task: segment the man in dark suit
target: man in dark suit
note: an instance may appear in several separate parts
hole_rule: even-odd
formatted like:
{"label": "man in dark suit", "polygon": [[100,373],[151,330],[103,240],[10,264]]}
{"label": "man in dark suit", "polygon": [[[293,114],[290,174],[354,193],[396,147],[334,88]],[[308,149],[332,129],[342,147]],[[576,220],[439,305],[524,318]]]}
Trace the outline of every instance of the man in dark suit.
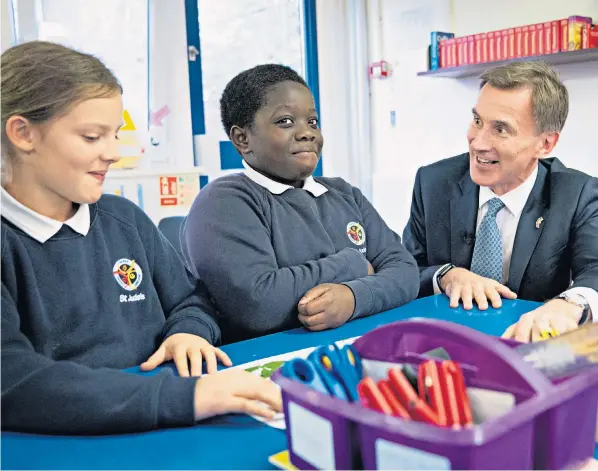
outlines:
{"label": "man in dark suit", "polygon": [[404,232],[404,244],[418,262],[421,278],[419,296],[445,292],[454,308],[461,300],[465,309],[472,309],[474,300],[480,309],[501,306],[501,297],[543,301],[543,306],[523,316],[503,334],[521,341],[535,340],[574,329],[580,324],[598,319],[598,179],[565,167],[557,158],[547,158],[557,143],[568,113],[568,93],[558,76],[547,64],[540,62],[514,62],[486,71],[482,76],[481,88],[468,132],[469,152],[419,169],[416,177],[410,218]]}

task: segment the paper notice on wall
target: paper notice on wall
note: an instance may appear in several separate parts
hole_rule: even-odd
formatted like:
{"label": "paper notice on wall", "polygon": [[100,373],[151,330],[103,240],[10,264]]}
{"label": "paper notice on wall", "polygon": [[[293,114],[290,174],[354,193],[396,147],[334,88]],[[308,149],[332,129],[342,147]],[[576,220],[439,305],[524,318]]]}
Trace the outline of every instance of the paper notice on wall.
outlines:
{"label": "paper notice on wall", "polygon": [[199,179],[197,175],[185,175],[181,176],[163,176],[159,177],[159,189],[160,207],[176,206],[181,207],[190,207],[199,191]]}

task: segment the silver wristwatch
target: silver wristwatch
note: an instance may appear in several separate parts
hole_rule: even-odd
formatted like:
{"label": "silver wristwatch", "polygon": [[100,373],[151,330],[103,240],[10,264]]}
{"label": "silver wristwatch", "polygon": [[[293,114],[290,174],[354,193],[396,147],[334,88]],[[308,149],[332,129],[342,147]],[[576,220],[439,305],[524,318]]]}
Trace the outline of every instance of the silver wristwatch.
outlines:
{"label": "silver wristwatch", "polygon": [[556,299],[562,299],[583,309],[582,315],[578,324],[583,325],[587,320],[589,316],[590,310],[590,306],[586,299],[582,296],[576,293],[568,293],[566,292],[559,295]]}

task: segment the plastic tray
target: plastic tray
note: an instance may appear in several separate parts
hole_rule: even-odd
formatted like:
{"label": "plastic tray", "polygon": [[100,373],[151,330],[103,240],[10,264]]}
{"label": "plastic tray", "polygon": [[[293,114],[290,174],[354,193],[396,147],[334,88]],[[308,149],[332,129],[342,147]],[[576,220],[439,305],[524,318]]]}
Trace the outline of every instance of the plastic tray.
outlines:
{"label": "plastic tray", "polygon": [[495,338],[454,323],[430,319],[413,319],[389,324],[370,332],[353,343],[363,359],[396,362],[418,363],[426,359],[422,353],[437,347],[444,347],[452,358],[465,366],[467,385],[512,393],[517,401],[515,407],[504,415],[468,429],[455,430],[389,416],[319,393],[300,383],[287,379],[277,372],[272,378],[282,387],[288,444],[292,464],[301,469],[564,469],[593,455],[598,405],[598,367],[554,383],[527,363],[512,348],[516,343]]}

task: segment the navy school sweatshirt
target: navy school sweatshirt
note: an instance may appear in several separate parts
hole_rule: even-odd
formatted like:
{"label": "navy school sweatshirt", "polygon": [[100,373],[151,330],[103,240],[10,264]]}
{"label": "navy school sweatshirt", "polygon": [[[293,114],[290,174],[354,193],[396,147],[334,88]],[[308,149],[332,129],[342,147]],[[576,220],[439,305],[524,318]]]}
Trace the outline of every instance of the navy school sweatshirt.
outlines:
{"label": "navy school sweatshirt", "polygon": [[[242,173],[219,178],[202,190],[194,202],[182,228],[181,239],[183,255],[188,266],[206,285],[216,304],[224,343],[263,335],[300,326],[297,309],[298,302],[307,291],[322,283],[345,283],[355,295],[355,308],[352,319],[391,309],[415,299],[419,288],[419,274],[415,260],[403,246],[399,236],[388,227],[375,209],[359,190],[340,178],[314,178],[328,190],[317,197],[304,189],[290,188],[280,194],[274,194]],[[376,274],[368,277],[367,260],[374,266]]]}
{"label": "navy school sweatshirt", "polygon": [[1,406],[2,430],[50,433],[101,433],[139,431],[169,426],[194,424],[194,391],[196,379],[177,377],[168,370],[153,376],[134,375],[118,371],[144,362],[169,335],[182,332],[199,335],[214,344],[220,341],[220,331],[213,317],[214,308],[204,287],[186,270],[180,257],[143,211],[126,199],[106,194],[95,204],[90,205],[90,231],[83,237],[65,224],[56,235],[42,244],[2,217],[1,361]]}

